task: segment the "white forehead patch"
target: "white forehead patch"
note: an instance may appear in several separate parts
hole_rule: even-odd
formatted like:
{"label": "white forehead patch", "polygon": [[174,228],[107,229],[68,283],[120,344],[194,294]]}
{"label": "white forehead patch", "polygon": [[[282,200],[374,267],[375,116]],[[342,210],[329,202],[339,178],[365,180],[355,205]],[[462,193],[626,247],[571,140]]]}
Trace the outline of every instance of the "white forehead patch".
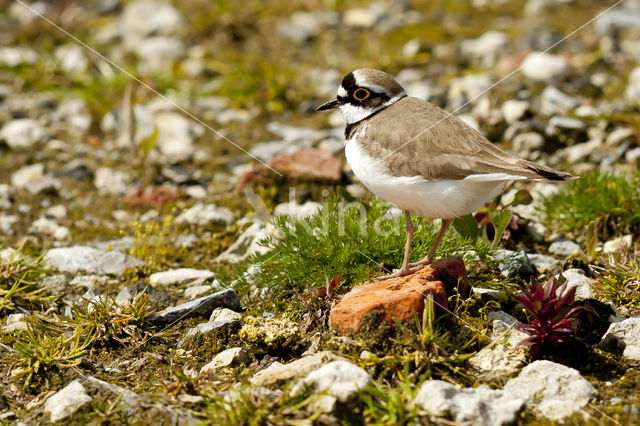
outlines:
{"label": "white forehead patch", "polygon": [[348,94],[346,90],[341,85],[338,89],[337,94],[339,97],[347,97]]}
{"label": "white forehead patch", "polygon": [[389,91],[389,89],[379,85],[366,80],[360,72],[360,70],[355,70],[354,74],[356,86],[361,87],[365,87],[376,93],[382,93],[388,96],[394,95]]}

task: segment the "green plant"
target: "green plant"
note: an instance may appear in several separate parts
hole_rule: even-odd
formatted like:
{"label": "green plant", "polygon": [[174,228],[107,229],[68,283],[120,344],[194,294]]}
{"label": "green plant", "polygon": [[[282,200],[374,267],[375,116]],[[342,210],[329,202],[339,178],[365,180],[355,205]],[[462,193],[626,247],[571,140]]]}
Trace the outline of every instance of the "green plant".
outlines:
{"label": "green plant", "polygon": [[365,406],[363,413],[366,424],[390,425],[402,425],[413,424],[418,411],[417,407],[412,403],[416,393],[416,387],[407,380],[401,380],[396,388],[388,388],[376,382],[369,386],[359,393],[360,400],[364,402]]}
{"label": "green plant", "polygon": [[44,269],[40,267],[40,258],[31,259],[22,255],[22,250],[18,249],[9,259],[8,261],[0,263],[0,314],[13,310],[17,306],[22,306],[30,309],[35,306],[48,306],[56,298],[51,296],[46,296],[46,288],[37,287],[41,277],[45,275]]}
{"label": "green plant", "polygon": [[[268,253],[250,257],[246,265],[260,265],[259,271],[251,277],[251,284],[278,289],[287,288],[303,289],[324,286],[326,276],[340,275],[344,286],[361,282],[380,272],[382,268],[388,269],[401,263],[405,241],[404,220],[399,216],[392,215],[388,204],[375,198],[370,205],[355,203],[342,205],[336,196],[327,201],[316,215],[301,220],[286,216],[277,218],[275,224],[280,238],[267,238],[261,244],[271,249]],[[461,239],[453,233],[447,233],[438,250],[438,256],[444,258],[457,254],[470,257],[476,254],[485,259],[490,248],[482,241],[473,242],[468,239]],[[415,229],[412,251],[413,261],[422,258],[429,250],[435,238],[436,230],[427,220],[418,219],[414,221]],[[239,283],[249,284],[246,277],[240,275]]]}
{"label": "green plant", "polygon": [[584,175],[559,192],[543,198],[543,206],[541,212],[544,224],[551,228],[571,232],[577,232],[589,226],[592,221],[596,221],[599,225],[599,231],[604,239],[622,232],[630,232],[636,234],[640,232],[640,193],[638,189],[640,185],[640,171],[636,172],[628,176],[597,172]]}
{"label": "green plant", "polygon": [[606,299],[614,302],[616,306],[628,308],[631,315],[640,313],[640,251],[630,252],[626,251],[609,255],[609,267],[596,272],[596,286],[598,292],[603,295]]}
{"label": "green plant", "polygon": [[573,327],[573,316],[584,307],[574,305],[574,298],[577,286],[567,287],[566,281],[558,287],[556,279],[552,276],[544,284],[540,284],[534,278],[529,288],[522,288],[522,294],[515,297],[533,317],[530,324],[516,324],[516,330],[528,332],[530,336],[519,342],[517,348],[530,346],[530,354],[533,358],[537,358],[543,353],[571,340],[575,331]]}
{"label": "green plant", "polygon": [[300,297],[306,306],[306,312],[303,314],[304,324],[303,328],[305,332],[309,332],[319,326],[325,326],[328,320],[330,312],[333,306],[337,302],[336,291],[340,283],[340,273],[330,281],[326,277],[326,287],[312,288]]}
{"label": "green plant", "polygon": [[48,326],[36,319],[29,319],[27,323],[27,330],[20,335],[19,339],[14,345],[16,353],[12,355],[12,360],[17,368],[14,372],[15,376],[26,375],[24,387],[29,385],[34,374],[39,372],[41,367],[49,367],[66,368],[78,365],[81,357],[85,354],[87,349],[94,341],[93,334],[85,335],[81,329],[76,329],[71,332],[66,332]]}

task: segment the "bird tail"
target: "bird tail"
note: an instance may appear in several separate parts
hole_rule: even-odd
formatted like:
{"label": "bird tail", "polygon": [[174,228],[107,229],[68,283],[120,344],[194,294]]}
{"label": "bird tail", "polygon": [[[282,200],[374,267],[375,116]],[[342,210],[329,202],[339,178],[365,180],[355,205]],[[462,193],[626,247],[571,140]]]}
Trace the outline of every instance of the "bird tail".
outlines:
{"label": "bird tail", "polygon": [[528,169],[534,172],[544,179],[552,181],[568,181],[577,179],[578,177],[566,172],[560,171],[546,166],[531,162],[525,160],[524,166]]}

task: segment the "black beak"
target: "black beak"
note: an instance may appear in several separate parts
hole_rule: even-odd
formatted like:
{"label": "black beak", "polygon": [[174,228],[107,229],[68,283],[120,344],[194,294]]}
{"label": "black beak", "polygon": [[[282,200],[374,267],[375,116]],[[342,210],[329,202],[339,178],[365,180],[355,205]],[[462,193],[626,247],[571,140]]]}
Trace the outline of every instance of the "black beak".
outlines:
{"label": "black beak", "polygon": [[341,104],[341,102],[336,98],[324,103],[318,107],[317,107],[316,111],[322,111],[332,109],[337,109]]}

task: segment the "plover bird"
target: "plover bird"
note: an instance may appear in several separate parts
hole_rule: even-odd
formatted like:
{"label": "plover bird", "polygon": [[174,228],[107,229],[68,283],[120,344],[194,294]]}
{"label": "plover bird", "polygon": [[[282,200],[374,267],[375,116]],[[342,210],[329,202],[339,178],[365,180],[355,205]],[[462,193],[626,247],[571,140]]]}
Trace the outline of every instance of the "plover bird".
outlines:
{"label": "plover bird", "polygon": [[[459,118],[426,101],[407,95],[403,87],[387,73],[372,69],[360,69],[349,73],[343,79],[335,98],[318,107],[317,111],[339,109],[346,121],[345,136],[345,152],[347,160],[354,173],[372,193],[403,210],[406,222],[406,242],[402,267],[394,273],[383,278],[408,275],[433,261],[437,248],[453,219],[478,210],[499,194],[507,182],[518,180],[536,180],[563,181],[575,179],[571,174],[516,157],[498,148]],[[420,262],[408,263],[414,229],[410,215],[442,220],[440,229],[428,254]]]}

